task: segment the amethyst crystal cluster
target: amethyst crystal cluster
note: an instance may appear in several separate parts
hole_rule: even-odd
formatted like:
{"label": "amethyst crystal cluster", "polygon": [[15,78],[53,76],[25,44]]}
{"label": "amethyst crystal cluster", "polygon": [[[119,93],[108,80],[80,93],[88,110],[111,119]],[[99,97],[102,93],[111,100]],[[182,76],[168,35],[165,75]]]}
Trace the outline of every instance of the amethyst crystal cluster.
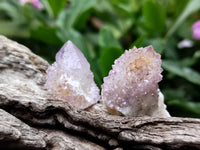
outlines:
{"label": "amethyst crystal cluster", "polygon": [[[162,94],[159,90],[158,86],[158,82],[162,80],[161,71],[162,73],[160,55],[155,52],[151,46],[143,48],[138,49],[135,47],[130,50],[125,52],[121,57],[116,60],[112,70],[109,72],[109,76],[104,78],[104,82],[102,86],[102,100],[108,111],[113,114],[121,114],[129,116],[155,116],[164,117],[169,116],[163,101],[164,99]],[[92,73],[90,70],[90,66],[86,59],[79,49],[69,40],[61,49],[56,55],[56,61],[53,65],[48,68],[47,73],[47,80],[45,86],[49,92],[53,94],[55,98],[65,100],[70,104],[78,109],[84,109],[98,102],[100,98],[99,92],[98,88],[94,82]]]}
{"label": "amethyst crystal cluster", "polygon": [[128,116],[142,116],[146,115],[151,116],[167,116],[169,115],[167,111],[160,113],[160,107],[163,107],[165,111],[165,106],[163,102],[163,105],[159,106],[159,100],[163,101],[163,98],[161,94],[159,94],[158,83],[162,78],[161,72],[162,72],[160,55],[154,51],[152,46],[147,46],[149,47],[141,48],[137,49],[136,46],[128,51],[126,50],[124,54],[119,58],[115,62],[112,69],[109,73],[108,77],[104,77],[104,83],[102,86],[102,99],[108,110],[110,112],[114,114],[121,113]]}
{"label": "amethyst crystal cluster", "polygon": [[45,86],[47,88],[49,92],[53,94],[55,98],[61,99],[65,100],[78,109],[84,109],[90,106],[100,100],[99,90],[94,81],[92,72],[90,70],[90,66],[86,59],[80,50],[70,41],[69,41],[65,43],[65,44],[61,49],[56,55],[56,62],[49,67],[47,71],[47,80]]}

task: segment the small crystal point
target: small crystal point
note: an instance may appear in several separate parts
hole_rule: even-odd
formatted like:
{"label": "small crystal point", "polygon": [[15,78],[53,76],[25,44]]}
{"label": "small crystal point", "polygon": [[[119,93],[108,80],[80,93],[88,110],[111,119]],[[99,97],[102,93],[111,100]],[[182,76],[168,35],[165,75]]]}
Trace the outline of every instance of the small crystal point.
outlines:
{"label": "small crystal point", "polygon": [[45,86],[48,90],[48,91],[54,95],[54,97],[60,99],[65,100],[78,109],[84,109],[96,103],[100,100],[99,90],[95,83],[93,79],[94,78],[92,73],[90,70],[90,65],[87,60],[79,49],[70,41],[67,41],[61,49],[56,55],[56,62],[55,62],[48,68],[47,73],[47,80]]}
{"label": "small crystal point", "polygon": [[90,66],[87,60],[84,56],[82,52],[69,40],[70,41],[67,41],[61,49],[56,55],[56,62],[62,66],[64,66],[64,69],[69,70],[73,69],[74,70],[83,68],[82,69],[82,70],[89,69],[90,69]]}
{"label": "small crystal point", "polygon": [[102,99],[106,107],[110,113],[114,114],[118,114],[120,113],[129,116],[153,116],[168,117],[169,113],[166,111],[165,106],[158,87],[158,83],[162,78],[161,71],[162,73],[161,63],[161,59],[160,55],[155,52],[152,46],[147,47],[138,49],[134,47],[128,51],[126,50],[124,54],[117,59],[112,67],[112,69],[109,73],[108,77],[104,77],[104,82],[102,86]]}

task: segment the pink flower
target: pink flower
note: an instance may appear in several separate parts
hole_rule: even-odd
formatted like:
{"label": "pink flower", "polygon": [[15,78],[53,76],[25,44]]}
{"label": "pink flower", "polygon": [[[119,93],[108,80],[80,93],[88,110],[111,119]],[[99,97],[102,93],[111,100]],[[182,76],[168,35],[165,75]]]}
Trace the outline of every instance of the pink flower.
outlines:
{"label": "pink flower", "polygon": [[200,40],[200,20],[198,20],[198,21],[194,23],[192,27],[193,33],[193,39],[198,40]]}
{"label": "pink flower", "polygon": [[41,4],[39,0],[20,0],[20,2],[23,6],[25,3],[30,3],[35,7],[41,10],[42,8],[43,10],[43,5]]}

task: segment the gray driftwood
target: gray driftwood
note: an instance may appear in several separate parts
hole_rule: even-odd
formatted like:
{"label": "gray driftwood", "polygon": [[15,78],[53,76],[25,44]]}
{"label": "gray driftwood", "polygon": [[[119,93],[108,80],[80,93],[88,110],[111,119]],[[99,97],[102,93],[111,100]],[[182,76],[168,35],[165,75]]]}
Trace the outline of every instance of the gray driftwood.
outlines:
{"label": "gray driftwood", "polygon": [[54,99],[51,96],[44,87],[45,79],[45,71],[49,65],[46,61],[32,53],[29,49],[21,45],[2,36],[0,36],[0,148],[19,149],[45,149],[60,150],[64,149],[91,150],[96,149],[100,150],[107,149],[116,149],[114,150],[128,149],[200,149],[200,119],[184,118],[178,118],[174,117],[168,118],[152,118],[148,117],[132,118],[109,115],[104,109],[101,104],[97,104],[87,110],[76,110],[66,102]]}

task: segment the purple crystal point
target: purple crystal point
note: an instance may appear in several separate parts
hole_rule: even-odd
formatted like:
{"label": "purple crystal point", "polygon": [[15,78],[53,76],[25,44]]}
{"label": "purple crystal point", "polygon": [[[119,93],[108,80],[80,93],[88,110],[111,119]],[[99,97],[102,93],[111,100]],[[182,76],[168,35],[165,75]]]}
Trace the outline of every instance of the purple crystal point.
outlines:
{"label": "purple crystal point", "polygon": [[47,73],[47,80],[45,86],[48,90],[49,92],[53,94],[55,98],[61,99],[65,100],[78,109],[84,109],[96,103],[100,99],[99,90],[95,83],[93,79],[94,78],[92,73],[90,70],[90,65],[80,50],[70,41],[67,41],[61,49],[56,55],[56,62],[55,62],[48,68]]}
{"label": "purple crystal point", "polygon": [[67,42],[66,42],[59,52],[56,55],[56,62],[62,66],[64,66],[63,69],[69,70],[73,69],[71,70],[76,70],[81,68],[84,67],[83,71],[84,70],[86,69],[86,70],[90,69],[90,66],[87,60],[84,56],[82,52],[70,41],[69,41]]}
{"label": "purple crystal point", "polygon": [[[158,110],[159,105],[158,104],[159,98],[159,94],[158,83],[162,78],[161,71],[162,73],[161,63],[161,59],[160,55],[155,52],[152,46],[147,46],[149,47],[141,48],[137,49],[136,46],[128,51],[126,50],[124,54],[116,60],[108,76],[104,78],[104,83],[102,86],[102,99],[107,108],[109,112],[115,114],[119,113],[130,116],[145,116],[143,115],[151,116],[155,116],[155,110]],[[170,115],[167,113],[165,114],[161,116],[165,116]],[[162,106],[163,108],[164,102]]]}

